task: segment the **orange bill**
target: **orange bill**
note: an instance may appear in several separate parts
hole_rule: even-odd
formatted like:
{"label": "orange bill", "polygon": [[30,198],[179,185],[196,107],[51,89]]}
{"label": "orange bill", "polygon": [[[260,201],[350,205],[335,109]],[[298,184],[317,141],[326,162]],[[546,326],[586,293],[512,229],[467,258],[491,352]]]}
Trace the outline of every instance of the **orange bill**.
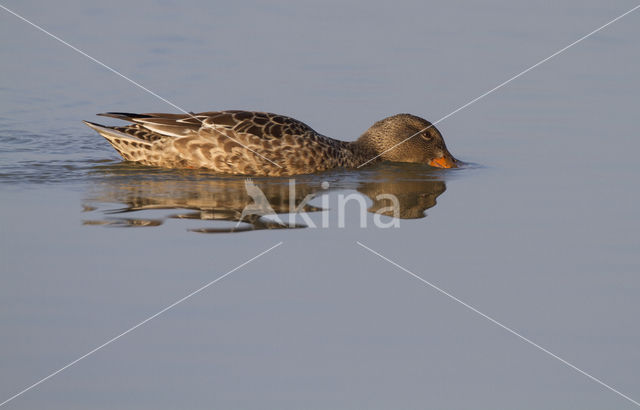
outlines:
{"label": "orange bill", "polygon": [[451,157],[443,156],[443,157],[431,160],[429,163],[430,166],[441,168],[457,168],[457,165],[455,160]]}

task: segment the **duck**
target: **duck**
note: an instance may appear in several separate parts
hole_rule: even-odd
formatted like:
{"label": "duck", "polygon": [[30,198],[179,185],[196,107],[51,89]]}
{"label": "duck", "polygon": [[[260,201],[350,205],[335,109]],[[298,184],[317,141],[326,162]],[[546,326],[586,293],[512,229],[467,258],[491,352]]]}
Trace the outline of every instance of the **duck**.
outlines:
{"label": "duck", "polygon": [[156,167],[169,168],[201,168],[211,170],[217,173],[253,176],[279,176],[316,173],[335,168],[358,168],[384,161],[395,162],[421,163],[440,168],[456,168],[460,162],[453,157],[447,148],[441,133],[432,123],[420,117],[407,113],[393,115],[376,122],[355,141],[343,141],[322,135],[301,121],[282,115],[265,112],[234,110],[183,114],[106,112],[97,115],[129,121],[127,126],[106,126],[87,121],[83,122],[106,139],[125,160]]}

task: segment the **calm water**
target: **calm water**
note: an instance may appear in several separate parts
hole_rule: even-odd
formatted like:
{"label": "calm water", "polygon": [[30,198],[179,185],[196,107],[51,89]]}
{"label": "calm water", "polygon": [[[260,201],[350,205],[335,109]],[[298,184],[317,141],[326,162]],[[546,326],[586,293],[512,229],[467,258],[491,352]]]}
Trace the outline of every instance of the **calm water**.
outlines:
{"label": "calm water", "polygon": [[[248,201],[243,178],[221,177],[205,172],[160,170],[122,163],[107,142],[81,123],[106,110],[171,112],[176,110],[0,9],[0,259],[0,402],[281,241],[281,246],[5,405],[17,409],[213,409],[398,409],[632,409],[634,405],[355,244],[357,240],[633,398],[640,400],[640,220],[637,215],[640,141],[637,122],[640,91],[639,12],[635,12],[438,125],[453,155],[475,165],[446,172],[416,165],[386,164],[356,172],[340,170],[296,179],[296,202],[308,194],[328,195],[328,208],[317,197],[306,207],[313,222],[328,221],[328,228],[280,229],[274,222],[251,220],[236,227],[239,214]],[[45,3],[8,0],[5,5],[187,110],[256,109],[286,114],[302,120],[324,134],[353,141],[375,121],[397,112],[409,112],[434,121],[636,5],[632,2],[563,1],[548,5],[500,0],[485,2],[236,2],[174,1]],[[400,228],[377,229],[374,222],[378,193],[394,193],[401,202]],[[278,213],[288,213],[288,179],[255,178]],[[339,195],[362,194],[369,208],[363,228],[355,200],[345,208],[345,228],[339,228]]]}

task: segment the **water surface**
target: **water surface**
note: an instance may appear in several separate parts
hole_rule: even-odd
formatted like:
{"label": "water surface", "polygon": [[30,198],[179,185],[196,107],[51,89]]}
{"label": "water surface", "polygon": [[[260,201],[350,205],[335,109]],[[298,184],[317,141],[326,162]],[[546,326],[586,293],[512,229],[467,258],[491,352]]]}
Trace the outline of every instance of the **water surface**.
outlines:
{"label": "water surface", "polygon": [[[81,123],[104,111],[171,112],[176,110],[14,17],[0,10],[0,224],[1,228],[0,345],[0,402],[277,243],[282,245],[202,292],[14,400],[6,408],[26,409],[299,408],[446,409],[635,408],[631,403],[510,334],[357,245],[364,244],[635,399],[640,399],[640,328],[640,266],[637,111],[639,94],[638,13],[632,14],[438,125],[454,157],[479,165],[449,172],[416,165],[385,164],[357,171],[340,170],[296,178],[297,195],[329,195],[327,209],[317,197],[307,209],[313,222],[328,216],[328,228],[282,229],[265,221],[245,221],[231,234],[247,201],[244,178],[215,176],[203,171],[169,171],[122,163],[107,142]],[[434,121],[634,6],[631,2],[562,1],[547,5],[497,0],[488,2],[239,2],[226,4],[162,1],[91,3],[67,0],[50,6],[28,0],[2,3],[189,111],[253,109],[289,114],[328,136],[353,140],[379,118],[406,111]],[[396,193],[403,207],[398,229],[374,226],[377,193]],[[288,208],[288,179],[254,179],[284,218]],[[345,209],[345,227],[340,229],[337,196],[352,193],[366,196],[366,227],[361,227],[359,205],[353,200]]]}

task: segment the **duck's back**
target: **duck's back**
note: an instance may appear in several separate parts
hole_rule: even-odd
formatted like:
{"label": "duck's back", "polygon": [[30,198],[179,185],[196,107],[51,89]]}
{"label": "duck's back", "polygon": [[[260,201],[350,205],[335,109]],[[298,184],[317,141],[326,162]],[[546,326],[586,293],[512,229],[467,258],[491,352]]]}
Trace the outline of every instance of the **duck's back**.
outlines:
{"label": "duck's back", "polygon": [[278,114],[234,110],[185,114],[171,114],[151,113],[143,114],[121,113],[106,113],[101,115],[132,121],[131,125],[120,127],[107,127],[91,123],[86,123],[107,139],[125,159],[155,166],[175,168],[206,168],[223,173],[254,175],[285,175],[311,173],[345,165],[350,153],[345,143],[319,134],[303,122]]}

